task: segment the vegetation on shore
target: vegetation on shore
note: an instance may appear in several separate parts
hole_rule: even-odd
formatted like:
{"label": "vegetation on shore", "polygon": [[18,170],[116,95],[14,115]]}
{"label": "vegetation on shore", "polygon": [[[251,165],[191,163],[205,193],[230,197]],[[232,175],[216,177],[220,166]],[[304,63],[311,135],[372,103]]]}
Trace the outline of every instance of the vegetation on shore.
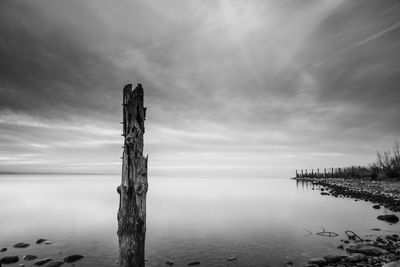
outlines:
{"label": "vegetation on shore", "polygon": [[382,151],[377,151],[377,158],[375,162],[370,164],[367,166],[356,166],[322,169],[316,169],[316,172],[313,168],[310,172],[306,170],[296,170],[296,178],[370,178],[374,180],[380,178],[378,179],[387,178],[400,178],[400,144],[397,140],[393,145],[392,150]]}

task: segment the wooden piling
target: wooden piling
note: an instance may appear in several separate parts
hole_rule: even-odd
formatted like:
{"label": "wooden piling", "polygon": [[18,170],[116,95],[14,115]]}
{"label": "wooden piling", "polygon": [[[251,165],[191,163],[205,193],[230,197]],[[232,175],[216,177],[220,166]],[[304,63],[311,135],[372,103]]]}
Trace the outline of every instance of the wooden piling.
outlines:
{"label": "wooden piling", "polygon": [[144,93],[141,84],[138,84],[136,88],[132,91],[132,84],[127,84],[123,90],[123,125],[124,147],[122,167],[122,181],[117,190],[120,195],[120,203],[118,213],[119,262],[119,267],[141,267],[145,266],[145,243],[146,221],[146,198],[148,186],[147,177],[147,167],[148,157],[143,157],[143,150],[144,144],[143,140],[144,130],[145,111],[144,104]]}

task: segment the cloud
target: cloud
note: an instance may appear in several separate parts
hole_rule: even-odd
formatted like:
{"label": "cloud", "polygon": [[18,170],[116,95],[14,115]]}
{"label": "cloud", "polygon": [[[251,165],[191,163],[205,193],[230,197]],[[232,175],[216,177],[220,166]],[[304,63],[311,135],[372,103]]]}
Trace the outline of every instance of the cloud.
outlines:
{"label": "cloud", "polygon": [[171,176],[290,176],[295,168],[311,168],[370,163],[377,149],[385,149],[400,135],[397,121],[399,93],[399,68],[398,64],[400,8],[398,2],[298,1],[156,1],[83,2],[74,0],[65,2],[42,0],[32,2],[7,0],[0,3],[0,148],[0,171],[119,172],[120,138],[121,98],[124,83],[142,82],[148,113],[145,141],[154,175]]}

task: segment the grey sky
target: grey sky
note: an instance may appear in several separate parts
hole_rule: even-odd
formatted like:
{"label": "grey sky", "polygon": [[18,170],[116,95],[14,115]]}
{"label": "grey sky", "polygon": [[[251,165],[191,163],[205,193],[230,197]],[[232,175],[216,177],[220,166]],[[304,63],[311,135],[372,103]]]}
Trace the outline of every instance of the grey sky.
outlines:
{"label": "grey sky", "polygon": [[146,126],[145,145],[149,158],[150,175],[190,177],[291,177],[295,169],[368,164],[373,161],[377,150],[389,149],[394,141],[399,139],[400,61],[400,1],[241,1],[228,0],[210,1],[126,1],[106,1],[2,0],[0,6],[0,171],[37,172],[76,172],[119,173],[122,141],[120,128],[122,88],[125,83],[142,83],[145,90],[145,103],[148,108]]}

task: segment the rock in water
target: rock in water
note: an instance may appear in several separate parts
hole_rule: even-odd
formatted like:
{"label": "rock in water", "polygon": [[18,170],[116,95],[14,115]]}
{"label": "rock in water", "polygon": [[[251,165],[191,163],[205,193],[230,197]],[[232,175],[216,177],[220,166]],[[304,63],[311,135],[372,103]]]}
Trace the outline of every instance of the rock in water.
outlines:
{"label": "rock in water", "polygon": [[40,266],[45,264],[53,260],[49,258],[43,258],[45,259],[41,259],[35,262],[34,265]]}
{"label": "rock in water", "polygon": [[17,248],[25,248],[29,246],[29,243],[20,242],[20,243],[15,244],[14,247]]}
{"label": "rock in water", "polygon": [[54,261],[52,262],[51,262],[47,265],[45,266],[50,267],[58,267],[64,264],[64,262],[62,261]]}
{"label": "rock in water", "polygon": [[382,207],[379,205],[373,205],[373,208],[376,209],[380,209]]}
{"label": "rock in water", "polygon": [[29,254],[25,256],[22,258],[26,261],[29,261],[37,259],[38,257],[34,255],[29,255]]}
{"label": "rock in water", "polygon": [[41,238],[37,240],[36,243],[39,244],[43,243],[43,242],[47,241],[47,239],[43,239]]}
{"label": "rock in water", "polygon": [[377,247],[371,245],[357,244],[357,245],[346,248],[346,251],[352,253],[361,253],[368,256],[378,256],[389,253],[387,251],[387,250]]}
{"label": "rock in water", "polygon": [[317,264],[318,266],[322,265],[326,265],[327,263],[327,261],[323,258],[311,258],[308,263],[311,264]]}
{"label": "rock in water", "polygon": [[392,214],[390,215],[381,215],[377,217],[377,219],[389,222],[390,223],[396,223],[400,220],[399,219],[396,215]]}
{"label": "rock in water", "polygon": [[189,266],[200,265],[200,262],[198,261],[195,261],[188,263]]}
{"label": "rock in water", "polygon": [[0,252],[6,252],[7,250],[7,248],[2,248],[1,250],[0,248]]}
{"label": "rock in water", "polygon": [[1,263],[5,264],[9,264],[18,262],[19,261],[19,257],[17,256],[6,256],[1,259]]}
{"label": "rock in water", "polygon": [[328,263],[335,263],[341,260],[342,258],[342,256],[334,255],[327,255],[323,257]]}
{"label": "rock in water", "polygon": [[71,263],[79,260],[83,258],[85,256],[79,255],[71,255],[69,256],[68,256],[64,258],[64,262]]}

